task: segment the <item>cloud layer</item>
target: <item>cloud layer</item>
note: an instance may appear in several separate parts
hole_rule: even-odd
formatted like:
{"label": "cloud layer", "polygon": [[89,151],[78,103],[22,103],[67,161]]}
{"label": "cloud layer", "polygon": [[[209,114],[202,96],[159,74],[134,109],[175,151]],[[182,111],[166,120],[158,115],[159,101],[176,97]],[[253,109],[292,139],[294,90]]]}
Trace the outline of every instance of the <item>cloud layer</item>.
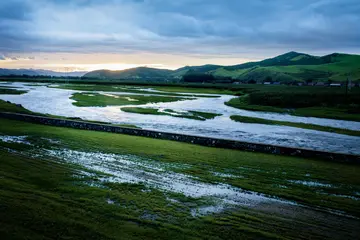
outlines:
{"label": "cloud layer", "polygon": [[333,52],[337,51],[360,52],[360,0],[253,0],[249,1],[231,0],[181,0],[175,1],[159,0],[30,0],[9,0],[0,2],[0,54],[8,54],[45,52],[52,53],[117,53],[121,54],[148,53],[182,55],[193,55],[202,57],[213,56],[223,57],[232,56],[243,56],[251,53],[257,56],[264,52],[271,54],[294,50],[312,52]]}

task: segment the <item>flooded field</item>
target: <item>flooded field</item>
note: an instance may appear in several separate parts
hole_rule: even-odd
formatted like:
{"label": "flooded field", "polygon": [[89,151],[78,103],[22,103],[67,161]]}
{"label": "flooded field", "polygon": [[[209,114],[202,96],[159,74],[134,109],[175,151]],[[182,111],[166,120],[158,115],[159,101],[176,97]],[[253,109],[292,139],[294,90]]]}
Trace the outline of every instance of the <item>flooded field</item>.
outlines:
{"label": "flooded field", "polygon": [[[179,97],[179,101],[151,103],[140,105],[133,105],[136,101],[135,96],[155,96],[162,92],[150,89],[137,89],[146,91],[146,94],[126,92],[105,92],[95,91],[91,93],[87,93],[87,97],[91,97],[95,94],[100,94],[118,100],[119,95],[133,95],[133,98],[127,96],[124,100],[129,101],[128,105],[100,107],[78,107],[73,105],[74,100],[70,99],[74,94],[83,91],[68,90],[53,88],[41,85],[30,85],[21,83],[5,84],[1,85],[14,87],[29,91],[25,94],[19,95],[0,95],[0,99],[6,100],[21,105],[30,110],[36,112],[68,117],[77,117],[88,120],[107,122],[118,124],[132,124],[142,128],[162,131],[220,138],[298,147],[320,150],[345,153],[360,154],[359,137],[338,134],[298,128],[274,125],[255,124],[234,122],[229,117],[233,115],[239,115],[284,121],[310,123],[325,126],[355,130],[360,130],[360,122],[356,122],[309,117],[299,117],[283,114],[258,112],[236,109],[223,104],[234,97],[229,95],[208,95],[202,97],[200,93],[193,97],[186,96],[187,100],[181,99],[181,93],[177,93],[175,97]],[[167,115],[147,115],[120,111],[123,106],[130,107],[154,108],[161,112],[172,110],[174,115],[183,112],[196,111],[221,115],[205,121],[175,117]]]}
{"label": "flooded field", "polygon": [[[230,185],[226,183],[228,179],[241,178],[244,176],[211,171],[210,174],[222,178],[224,182],[213,183],[209,183],[198,177],[178,172],[185,169],[190,169],[194,166],[188,164],[159,162],[152,159],[129,154],[125,155],[104,153],[100,152],[87,152],[61,148],[61,141],[45,138],[40,139],[53,147],[45,148],[41,148],[37,147],[38,141],[32,142],[31,138],[27,136],[12,136],[0,135],[0,142],[21,144],[32,146],[34,149],[21,153],[33,157],[37,157],[55,159],[60,162],[64,162],[84,168],[75,176],[80,178],[89,177],[87,185],[102,188],[106,188],[106,183],[113,183],[142,184],[150,191],[157,189],[167,193],[180,194],[187,197],[199,200],[201,206],[194,206],[190,210],[192,216],[200,216],[218,213],[240,207],[246,207],[255,208],[260,205],[286,205],[300,208],[305,207],[303,204],[273,196],[257,192],[246,190]],[[329,188],[336,189],[337,187],[333,185],[314,181],[288,180],[289,184],[302,185],[307,186],[315,190],[318,188]],[[360,200],[356,196],[338,195],[333,195],[340,198],[349,198],[356,201]],[[331,211],[332,214],[339,214],[342,212]],[[177,201],[176,199],[168,198],[169,201]],[[113,204],[110,199],[108,204]],[[244,170],[253,170],[244,168]],[[323,211],[327,211],[324,207]]]}

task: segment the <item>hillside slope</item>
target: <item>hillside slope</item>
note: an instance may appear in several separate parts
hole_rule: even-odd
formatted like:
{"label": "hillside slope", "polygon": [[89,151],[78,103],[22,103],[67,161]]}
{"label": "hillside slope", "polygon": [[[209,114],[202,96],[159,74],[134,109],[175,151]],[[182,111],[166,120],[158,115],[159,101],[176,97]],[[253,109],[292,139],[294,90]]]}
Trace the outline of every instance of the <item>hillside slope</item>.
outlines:
{"label": "hillside slope", "polygon": [[239,65],[224,67],[212,71],[212,74],[219,77],[226,76],[242,81],[247,81],[251,80],[260,81],[265,81],[266,79],[270,79],[274,81],[285,82],[296,81],[300,82],[309,81],[317,82],[336,81],[345,81],[348,76],[354,81],[360,81],[360,55],[353,55],[336,53],[321,57],[317,57],[305,54],[293,52],[292,52],[273,58],[264,60],[259,62],[252,62]]}
{"label": "hillside slope", "polygon": [[247,82],[251,81],[262,82],[266,81],[287,82],[326,82],[331,81],[336,82],[345,81],[349,77],[352,81],[356,81],[360,82],[360,55],[355,55],[336,53],[320,57],[296,52],[291,52],[272,58],[257,62],[250,62],[242,64],[230,66],[211,65],[211,64],[200,66],[188,66],[175,70],[156,69],[152,68],[142,67],[118,71],[102,70],[95,71],[85,74],[84,77],[104,79],[120,79],[143,80],[157,80],[161,81],[170,80],[180,80],[184,75],[191,74],[196,74],[199,76],[203,74],[213,75],[216,79],[226,78],[230,78],[236,81]]}

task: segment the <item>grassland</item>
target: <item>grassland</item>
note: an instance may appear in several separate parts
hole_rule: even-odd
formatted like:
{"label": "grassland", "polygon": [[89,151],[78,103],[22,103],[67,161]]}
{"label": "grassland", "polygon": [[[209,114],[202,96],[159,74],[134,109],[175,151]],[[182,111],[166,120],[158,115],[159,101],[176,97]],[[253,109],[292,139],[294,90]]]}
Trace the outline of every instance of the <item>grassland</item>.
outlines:
{"label": "grassland", "polygon": [[[0,233],[5,239],[30,238],[119,239],[240,239],[291,239],[356,238],[358,221],[339,217],[319,211],[306,215],[302,212],[286,214],[282,211],[269,213],[260,206],[256,208],[241,207],[213,215],[194,217],[190,214],[191,207],[203,205],[202,200],[148,188],[142,184],[105,183],[105,187],[100,188],[95,184],[89,186],[89,182],[99,182],[100,177],[82,173],[87,170],[79,166],[66,164],[49,157],[45,158],[38,154],[31,158],[24,153],[42,148],[54,149],[60,147],[76,151],[99,152],[113,154],[137,155],[157,163],[186,164],[186,168],[169,167],[170,170],[189,175],[204,182],[215,183],[225,183],[248,190],[260,192],[299,202],[310,206],[320,206],[342,211],[355,216],[360,216],[360,210],[357,198],[360,188],[360,182],[358,176],[360,166],[298,158],[278,156],[204,147],[189,144],[131,136],[54,127],[0,119],[0,135],[26,136],[33,146],[15,143],[0,142],[0,217]],[[309,186],[295,183],[288,180],[326,183],[326,186]],[[57,143],[50,143],[45,139],[55,139]],[[214,175],[213,171],[224,174]],[[170,201],[169,197],[176,200]]]}
{"label": "grassland", "polygon": [[185,118],[204,121],[208,119],[212,119],[218,116],[221,116],[221,114],[210,113],[204,112],[195,111],[181,112],[177,112],[173,110],[169,109],[165,109],[164,111],[160,111],[160,109],[152,108],[129,107],[128,107],[124,107],[120,109],[125,112],[142,114],[159,115],[173,116],[174,117]]}
{"label": "grassland", "polygon": [[360,136],[360,131],[358,131],[343,129],[331,127],[317,125],[313,124],[299,123],[283,121],[271,120],[259,118],[235,115],[230,117],[233,120],[238,122],[247,123],[261,124],[272,125],[280,125],[293,127],[307,129],[315,130],[320,131],[329,132],[348,135],[355,136]]}
{"label": "grassland", "polygon": [[102,94],[94,93],[88,92],[90,93],[74,93],[70,99],[77,101],[72,104],[80,107],[89,107],[94,106],[103,107],[110,106],[133,105],[141,105],[149,103],[168,102],[172,102],[184,100],[188,100],[190,98],[185,98],[165,96],[159,96],[151,95],[153,96],[135,95],[120,95]]}

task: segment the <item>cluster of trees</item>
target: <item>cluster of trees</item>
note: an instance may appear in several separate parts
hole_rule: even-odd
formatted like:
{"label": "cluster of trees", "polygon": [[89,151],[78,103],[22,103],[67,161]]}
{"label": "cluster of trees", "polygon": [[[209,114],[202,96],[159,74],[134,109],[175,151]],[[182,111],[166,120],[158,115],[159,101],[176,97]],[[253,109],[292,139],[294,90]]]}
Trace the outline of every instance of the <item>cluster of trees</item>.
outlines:
{"label": "cluster of trees", "polygon": [[211,74],[195,72],[188,72],[182,77],[182,81],[184,82],[193,83],[232,83],[236,80],[234,80],[230,77],[217,77]]}

